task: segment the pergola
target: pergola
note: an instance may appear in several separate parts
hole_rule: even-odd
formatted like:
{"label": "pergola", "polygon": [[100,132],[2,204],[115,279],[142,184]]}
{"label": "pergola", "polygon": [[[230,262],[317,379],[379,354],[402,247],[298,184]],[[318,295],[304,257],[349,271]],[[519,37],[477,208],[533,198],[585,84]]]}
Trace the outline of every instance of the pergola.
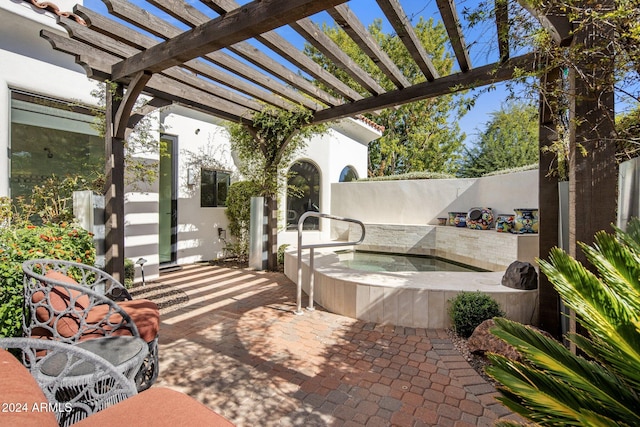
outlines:
{"label": "pergola", "polygon": [[[517,72],[535,70],[544,59],[534,52],[512,57],[508,38],[501,37],[494,41],[499,49],[500,61],[475,67],[471,62],[454,0],[436,0],[441,19],[444,23],[457,64],[456,71],[449,75],[440,75],[415,33],[399,0],[375,0],[424,76],[424,82],[412,84],[379,46],[344,0],[257,0],[240,6],[233,0],[201,0],[198,9],[185,0],[147,0],[150,4],[184,24],[189,29],[180,28],[149,11],[123,0],[103,0],[111,15],[125,21],[127,25],[81,6],[75,6],[73,16],[59,18],[59,23],[68,31],[69,39],[44,29],[40,33],[55,49],[75,56],[91,78],[116,82],[116,92],[107,96],[106,148],[107,152],[106,219],[107,269],[118,278],[122,278],[124,261],[124,137],[140,116],[132,111],[138,95],[144,94],[152,98],[147,109],[177,103],[232,121],[250,124],[252,115],[266,104],[283,109],[292,109],[301,106],[313,112],[313,123],[326,122],[512,79]],[[609,102],[613,112],[612,94],[606,92],[593,94],[573,72],[571,81],[575,92],[572,114],[587,120],[576,120],[572,130],[572,151],[579,142],[589,153],[588,157],[572,156],[570,183],[570,253],[576,257],[576,241],[590,242],[596,230],[608,229],[615,216],[616,171],[612,144],[603,143],[603,124],[596,135],[588,121],[604,122],[601,117],[592,117],[595,103]],[[551,161],[550,155],[541,152],[540,179],[540,256],[545,257],[551,247],[557,245],[558,199],[556,180],[545,176]],[[325,11],[373,61],[396,87],[387,91],[324,34],[311,16]],[[365,90],[364,94],[347,85],[318,65],[274,30],[287,24],[344,71]],[[587,43],[601,43],[606,37],[598,34],[573,34],[571,24],[563,14],[532,9],[522,0],[521,4],[549,31],[557,44],[568,45],[578,39]],[[545,279],[540,278],[540,325],[555,334],[559,331],[559,304],[557,294]],[[540,146],[548,146],[556,137],[548,100],[540,100]],[[506,2],[497,2],[495,13],[496,34],[508,34],[509,19]],[[560,70],[551,70],[544,79],[544,84],[556,85]],[[373,4],[374,0],[353,0]],[[274,60],[279,55],[284,61]]]}

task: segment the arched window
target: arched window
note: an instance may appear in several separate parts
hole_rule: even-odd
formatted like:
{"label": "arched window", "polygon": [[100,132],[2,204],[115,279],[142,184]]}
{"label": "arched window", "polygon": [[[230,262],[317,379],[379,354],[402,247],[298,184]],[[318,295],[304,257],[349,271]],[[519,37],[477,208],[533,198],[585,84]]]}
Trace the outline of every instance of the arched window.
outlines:
{"label": "arched window", "polygon": [[339,181],[340,182],[348,182],[358,180],[358,176],[357,172],[354,167],[350,166],[345,166],[347,167],[344,167],[340,174]]}
{"label": "arched window", "polygon": [[[301,215],[308,211],[312,211],[319,212],[320,198],[320,175],[317,167],[313,164],[307,161],[298,161],[291,166],[288,182],[287,213],[287,229],[297,229],[298,221]],[[304,230],[315,230],[319,229],[319,223],[318,218],[310,218],[305,221]]]}

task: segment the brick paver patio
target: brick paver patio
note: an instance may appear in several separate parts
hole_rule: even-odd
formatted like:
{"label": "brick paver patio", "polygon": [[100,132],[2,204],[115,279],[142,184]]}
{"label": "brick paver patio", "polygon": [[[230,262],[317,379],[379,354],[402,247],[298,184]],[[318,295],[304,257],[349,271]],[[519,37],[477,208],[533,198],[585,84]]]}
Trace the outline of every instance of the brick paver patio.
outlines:
{"label": "brick paver patio", "polygon": [[157,384],[185,392],[228,418],[239,426],[389,426],[488,426],[501,417],[515,417],[495,399],[496,390],[475,372],[454,347],[444,330],[429,330],[372,324],[329,313],[321,309],[298,316],[292,312],[295,307],[295,285],[282,274],[223,268],[209,265],[193,265],[172,273],[163,274],[159,281],[184,291],[189,297],[188,305],[163,310],[160,343],[160,376]]}

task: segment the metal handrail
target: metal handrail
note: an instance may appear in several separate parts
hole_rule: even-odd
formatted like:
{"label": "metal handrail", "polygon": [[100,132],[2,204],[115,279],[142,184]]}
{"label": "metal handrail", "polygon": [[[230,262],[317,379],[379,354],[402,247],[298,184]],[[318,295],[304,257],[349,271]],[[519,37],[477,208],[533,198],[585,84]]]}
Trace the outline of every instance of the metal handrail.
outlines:
{"label": "metal handrail", "polygon": [[[358,245],[365,239],[365,224],[358,220],[349,218],[345,218],[333,215],[318,212],[308,211],[303,214],[299,219],[298,224],[298,244],[297,248],[298,266],[297,295],[297,307],[295,314],[301,315],[303,313],[301,305],[302,305],[302,249],[310,249],[310,260],[309,264],[310,272],[309,303],[308,310],[313,311],[314,298],[314,248],[334,247]],[[351,222],[360,225],[362,232],[360,239],[352,242],[343,242],[319,243],[302,245],[302,234],[304,221],[310,217],[327,218],[347,222]]]}

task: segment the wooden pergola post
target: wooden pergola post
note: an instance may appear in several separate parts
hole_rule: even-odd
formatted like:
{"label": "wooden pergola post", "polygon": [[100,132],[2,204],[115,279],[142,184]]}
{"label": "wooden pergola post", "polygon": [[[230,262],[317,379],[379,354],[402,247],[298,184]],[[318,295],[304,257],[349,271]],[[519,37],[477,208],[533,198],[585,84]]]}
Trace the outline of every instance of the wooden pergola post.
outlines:
{"label": "wooden pergola post", "polygon": [[[570,255],[584,263],[586,259],[578,247],[578,242],[591,244],[595,233],[600,230],[611,231],[611,225],[616,219],[617,166],[615,160],[616,148],[614,138],[614,105],[613,82],[614,59],[610,44],[611,34],[604,34],[601,29],[588,22],[574,35],[574,43],[586,53],[576,69],[571,69],[569,74],[571,98],[570,113],[569,239]],[[612,7],[612,0],[598,3],[599,7]],[[581,153],[581,148],[586,151],[585,157]],[[585,20],[591,19],[585,15]]]}
{"label": "wooden pergola post", "polygon": [[[616,219],[617,195],[617,166],[615,160],[616,145],[614,138],[614,107],[613,80],[614,58],[610,40],[614,35],[605,33],[590,22],[585,12],[585,24],[576,32],[574,41],[585,54],[576,68],[569,71],[571,96],[570,115],[569,234],[569,254],[589,268],[586,258],[578,246],[579,242],[592,244],[595,233],[601,230],[611,232],[611,225]],[[570,314],[569,333],[584,332],[576,323],[575,312]],[[597,4],[602,8],[611,8],[613,1],[608,0]],[[575,344],[571,343],[570,348],[575,351]],[[586,155],[581,155],[581,150],[585,151]]]}
{"label": "wooden pergola post", "polygon": [[[552,151],[544,149],[553,144],[558,138],[557,129],[557,121],[554,116],[558,104],[556,95],[561,83],[561,76],[559,67],[547,72],[540,84],[544,90],[540,98],[539,111],[539,144],[540,148],[539,161],[539,210],[540,214],[539,241],[539,258],[547,259],[552,248],[559,245],[559,206],[558,177],[548,173],[555,167],[555,155]],[[539,274],[539,326],[557,338],[561,337],[560,296],[544,274]]]}
{"label": "wooden pergola post", "polygon": [[105,246],[106,250],[105,259],[105,270],[120,282],[124,282],[124,138],[120,138],[116,135],[117,121],[117,114],[123,98],[124,88],[123,84],[116,84],[114,89],[107,87],[106,94],[106,106],[105,117],[106,121],[105,132],[105,149],[106,159],[104,196],[105,194]]}

